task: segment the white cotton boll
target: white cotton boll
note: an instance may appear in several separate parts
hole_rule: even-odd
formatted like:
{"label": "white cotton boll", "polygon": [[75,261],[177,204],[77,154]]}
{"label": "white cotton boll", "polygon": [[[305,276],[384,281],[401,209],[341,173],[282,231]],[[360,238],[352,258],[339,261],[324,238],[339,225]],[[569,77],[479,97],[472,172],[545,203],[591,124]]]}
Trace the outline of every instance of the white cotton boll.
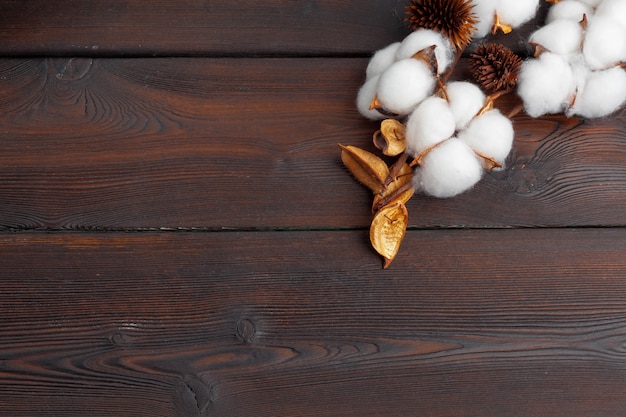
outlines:
{"label": "white cotton boll", "polygon": [[559,113],[565,110],[570,97],[574,92],[575,86],[572,70],[568,62],[561,56],[550,53],[543,53],[538,58],[525,61],[522,65],[518,78],[518,94],[523,101],[525,110],[529,116],[534,117],[552,113]]}
{"label": "white cotton boll", "polygon": [[594,8],[600,4],[603,0],[580,0],[584,3],[593,8]]}
{"label": "white cotton boll", "polygon": [[626,27],[607,17],[599,17],[594,16],[589,21],[586,31],[583,47],[583,57],[592,70],[604,69],[608,68],[626,60]]}
{"label": "white cotton boll", "polygon": [[459,130],[464,128],[480,110],[484,105],[486,97],[480,88],[476,85],[469,82],[460,81],[458,82],[452,82],[446,85],[446,90],[450,109],[453,114],[455,121],[456,129]]}
{"label": "white cotton boll", "polygon": [[427,29],[421,29],[413,32],[406,37],[402,42],[396,53],[396,59],[400,60],[410,58],[418,52],[435,45],[435,56],[437,61],[438,71],[439,74],[443,73],[448,67],[454,59],[454,53],[451,45],[447,39],[439,32]]}
{"label": "white cotton boll", "polygon": [[614,67],[607,70],[590,72],[583,90],[578,92],[573,108],[568,112],[568,116],[577,115],[590,118],[603,117],[612,113],[623,105],[626,101],[626,70],[620,67]]}
{"label": "white cotton boll", "polygon": [[514,138],[514,132],[511,120],[505,117],[499,110],[495,109],[487,112],[473,119],[465,130],[459,132],[458,139],[465,143],[475,151],[484,156],[492,158],[502,166],[511,149]]}
{"label": "white cotton boll", "polygon": [[552,22],[535,31],[529,38],[530,42],[539,44],[549,51],[561,55],[568,55],[580,52],[583,36],[583,27],[577,22],[572,20],[560,19]]}
{"label": "white cotton boll", "polygon": [[446,101],[438,96],[430,96],[421,103],[410,115],[407,121],[405,134],[406,140],[406,152],[410,155],[414,157],[418,156],[425,149],[451,137],[455,131],[455,122],[454,117]]}
{"label": "white cotton boll", "polygon": [[383,107],[390,112],[400,115],[407,115],[423,100],[431,94],[435,86],[436,82],[429,68],[424,62],[413,59],[403,59],[394,63],[385,71],[380,75],[376,95]]}
{"label": "white cotton boll", "polygon": [[469,146],[455,138],[451,138],[432,150],[423,158],[420,169],[413,179],[416,189],[434,197],[445,198],[452,197],[470,189],[481,179],[483,170],[481,161]]}
{"label": "white cotton boll", "polygon": [[473,7],[474,6],[472,10],[478,21],[475,25],[477,30],[473,34],[473,38],[481,38],[486,36],[491,33],[495,22],[496,4],[498,0],[472,0]]}
{"label": "white cotton boll", "polygon": [[574,94],[583,89],[587,79],[591,71],[581,54],[570,56],[568,60],[572,72],[574,89],[573,87]]}
{"label": "white cotton boll", "polygon": [[375,52],[370,60],[366,69],[366,79],[368,79],[375,75],[379,75],[395,62],[396,58],[395,59],[396,53],[400,45],[400,42],[395,42]]}
{"label": "white cotton boll", "polygon": [[583,18],[584,15],[589,16],[593,15],[593,9],[587,4],[580,1],[572,0],[568,0],[566,1],[560,1],[550,7],[546,20],[547,23],[561,19],[572,20],[579,23]]}
{"label": "white cotton boll", "polygon": [[369,107],[376,94],[376,90],[380,76],[373,76],[364,83],[359,90],[356,101],[357,109],[361,115],[370,120],[381,120],[386,117],[374,109],[370,110]]}
{"label": "white cotton boll", "polygon": [[539,0],[497,0],[496,7],[496,12],[500,19],[501,23],[507,24],[515,28],[531,20],[535,15],[539,4]]}
{"label": "white cotton boll", "polygon": [[621,25],[626,26],[626,0],[605,0],[600,3],[595,11],[595,16],[602,17],[606,17],[610,18],[614,20]]}

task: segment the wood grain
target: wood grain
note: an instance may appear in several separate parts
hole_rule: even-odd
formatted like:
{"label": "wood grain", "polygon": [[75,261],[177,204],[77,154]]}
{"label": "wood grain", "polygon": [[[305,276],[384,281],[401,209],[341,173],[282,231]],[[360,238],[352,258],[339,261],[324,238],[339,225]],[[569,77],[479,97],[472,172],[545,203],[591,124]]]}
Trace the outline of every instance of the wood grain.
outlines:
{"label": "wood grain", "polygon": [[44,2],[25,2],[18,0],[1,0],[0,5],[0,23],[3,41],[0,48],[3,55],[75,56],[232,55],[252,54],[285,55],[367,54],[387,44],[400,39],[408,33],[403,21],[405,3],[397,0],[387,0],[368,3],[366,7],[358,1],[286,1],[266,0],[251,2],[215,0],[208,1],[186,0],[161,0],[148,4],[137,0],[123,1],[101,0],[86,2],[78,0],[48,0]]}
{"label": "wood grain", "polygon": [[626,261],[626,231],[622,229],[442,230],[410,231],[397,261],[385,272],[361,231],[186,233],[21,233],[0,235],[0,270],[4,276],[0,298],[3,314],[0,343],[0,402],[10,415],[92,415],[207,416],[369,416],[392,415],[553,416],[622,415],[626,401],[624,342],[626,335],[626,291],[622,282]]}
{"label": "wood grain", "polygon": [[[0,0],[0,27],[3,41],[0,45],[0,53],[4,56],[66,56],[70,57],[165,56],[336,56],[367,55],[393,42],[403,39],[410,32],[405,20],[405,7],[411,2],[402,0],[387,0],[364,3],[355,0],[347,1],[326,0],[288,1],[264,0],[252,2],[213,0],[209,1],[187,0],[161,0],[147,4],[141,0],[113,1],[48,0],[44,2],[26,2],[18,0]],[[549,4],[543,3],[535,19],[507,36],[499,35],[492,39],[508,46],[519,53],[528,53],[527,34],[543,21]]]}
{"label": "wood grain", "polygon": [[[242,59],[124,59],[52,58],[27,60],[7,59],[0,61],[0,125],[0,227],[7,229],[59,229],[202,228],[207,229],[360,228],[369,226],[371,198],[366,190],[354,181],[340,161],[337,142],[371,149],[371,136],[378,124],[364,120],[354,108],[355,95],[363,79],[367,59]],[[622,208],[626,203],[626,110],[612,117],[591,122],[555,116],[532,119],[520,114],[514,120],[516,135],[515,148],[504,171],[487,175],[474,190],[451,200],[416,197],[408,204],[412,227],[606,226],[626,224]],[[512,107],[513,99],[503,101],[503,108]]]}

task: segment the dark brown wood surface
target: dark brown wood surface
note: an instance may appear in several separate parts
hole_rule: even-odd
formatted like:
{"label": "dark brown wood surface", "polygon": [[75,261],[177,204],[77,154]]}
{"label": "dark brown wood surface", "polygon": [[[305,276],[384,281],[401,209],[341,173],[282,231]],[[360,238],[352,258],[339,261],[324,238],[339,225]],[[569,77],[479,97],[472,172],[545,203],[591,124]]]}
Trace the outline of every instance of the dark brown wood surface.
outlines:
{"label": "dark brown wood surface", "polygon": [[114,411],[141,416],[266,416],[287,415],[310,416],[521,415],[525,416],[620,415],[626,390],[624,340],[626,336],[623,271],[626,266],[626,231],[622,229],[518,230],[411,230],[405,243],[413,251],[395,262],[392,271],[382,272],[361,231],[126,233],[5,234],[0,241],[0,266],[6,275],[0,300],[4,306],[0,403],[17,414],[56,413],[60,415],[109,415]]}
{"label": "dark brown wood surface", "polygon": [[[343,168],[337,143],[368,147],[378,124],[364,120],[353,107],[370,52],[404,36],[403,2],[343,2],[75,1],[23,2],[0,0],[0,259],[0,416],[492,416],[626,416],[626,109],[602,120],[568,119],[559,115],[532,119],[521,113],[514,117],[515,147],[503,171],[487,175],[473,190],[447,201],[417,195],[409,203],[410,228],[396,261],[386,270],[368,242],[371,195]],[[533,22],[504,41],[521,52]],[[498,106],[511,110],[516,99],[507,97]]]}

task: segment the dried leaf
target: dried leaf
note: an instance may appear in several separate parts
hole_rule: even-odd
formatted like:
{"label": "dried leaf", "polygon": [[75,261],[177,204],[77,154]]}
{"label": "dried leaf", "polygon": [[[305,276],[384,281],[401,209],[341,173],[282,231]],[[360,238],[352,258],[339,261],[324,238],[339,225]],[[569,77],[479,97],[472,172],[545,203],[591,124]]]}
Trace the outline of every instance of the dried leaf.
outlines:
{"label": "dried leaf", "polygon": [[384,268],[388,267],[395,257],[398,251],[405,234],[408,223],[408,212],[405,206],[402,202],[398,202],[391,205],[385,206],[375,215],[370,228],[370,240],[373,247],[385,259]]}
{"label": "dried leaf", "polygon": [[406,128],[402,123],[395,119],[386,119],[381,122],[381,129],[374,133],[373,140],[374,145],[385,155],[390,156],[396,156],[404,152],[406,144],[405,133]]}
{"label": "dried leaf", "polygon": [[342,151],[341,157],[344,164],[357,180],[369,188],[376,194],[383,192],[386,188],[385,181],[389,174],[389,169],[385,162],[374,154],[354,146],[346,146],[339,144]]}
{"label": "dried leaf", "polygon": [[385,206],[394,204],[397,202],[407,203],[413,195],[415,190],[412,184],[413,171],[409,164],[405,163],[402,166],[395,179],[389,183],[387,189],[381,193],[374,196],[374,200],[372,206],[372,213],[376,212]]}

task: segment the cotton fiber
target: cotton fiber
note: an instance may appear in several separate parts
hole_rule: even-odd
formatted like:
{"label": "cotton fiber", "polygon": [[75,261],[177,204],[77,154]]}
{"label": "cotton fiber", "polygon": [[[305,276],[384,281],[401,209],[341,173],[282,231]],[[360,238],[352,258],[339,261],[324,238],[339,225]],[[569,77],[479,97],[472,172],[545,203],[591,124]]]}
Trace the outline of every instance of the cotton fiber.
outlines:
{"label": "cotton fiber", "polygon": [[583,53],[585,60],[592,70],[605,69],[626,60],[626,26],[623,26],[611,18],[599,16],[595,16],[588,21],[583,48]]}
{"label": "cotton fiber", "polygon": [[509,25],[514,28],[518,27],[527,22],[535,16],[539,4],[539,0],[497,0],[496,5],[496,11],[502,23]]}
{"label": "cotton fiber", "polygon": [[626,0],[603,0],[598,6],[595,12],[595,16],[611,18],[618,23],[626,27]]}
{"label": "cotton fiber", "polygon": [[424,157],[418,174],[414,177],[413,182],[416,189],[435,197],[444,198],[453,197],[470,189],[481,179],[483,171],[481,160],[468,145],[455,138],[451,138],[437,146]]}
{"label": "cotton fiber", "polygon": [[376,75],[368,79],[361,87],[358,92],[356,101],[357,109],[361,115],[370,120],[381,120],[385,118],[385,116],[375,109],[370,109],[370,105],[376,95],[376,91],[380,76]]}
{"label": "cotton fiber", "polygon": [[375,52],[370,60],[366,69],[366,79],[368,79],[375,75],[379,75],[392,65],[396,60],[395,56],[398,49],[400,45],[400,42],[394,42],[386,47]]}
{"label": "cotton fiber", "polygon": [[567,55],[579,53],[582,44],[583,36],[583,27],[577,22],[572,20],[560,19],[552,22],[535,31],[529,38],[529,42],[539,44],[547,50],[559,55]]}
{"label": "cotton fiber", "polygon": [[494,21],[496,10],[496,6],[497,0],[473,0],[472,2],[474,6],[472,10],[478,20],[477,24],[475,25],[477,29],[474,33],[474,38],[481,38],[491,33],[495,21]]}
{"label": "cotton fiber", "polygon": [[484,106],[486,97],[480,88],[476,85],[472,83],[463,81],[457,81],[446,84],[446,91],[450,109],[454,117],[456,130],[464,129],[470,121],[481,109]]}
{"label": "cotton fiber", "polygon": [[[597,7],[603,0],[580,0],[584,3],[593,8]],[[568,0],[566,1],[571,1],[569,0]]]}
{"label": "cotton fiber", "polygon": [[434,51],[437,62],[438,72],[440,75],[447,69],[453,60],[454,56],[452,47],[447,39],[439,32],[427,29],[421,29],[413,32],[406,37],[401,43],[396,53],[396,59],[398,60],[410,58],[417,53],[432,46],[436,46]]}
{"label": "cotton fiber", "polygon": [[426,149],[451,137],[455,131],[455,121],[454,116],[446,100],[437,96],[431,96],[424,100],[411,114],[407,120],[406,131],[406,152],[415,158],[417,156]]}
{"label": "cotton fiber", "polygon": [[550,7],[546,20],[547,23],[561,19],[572,20],[579,23],[583,18],[583,16],[591,16],[593,13],[593,9],[587,4],[580,1],[572,0],[563,0],[565,1],[560,1]]}
{"label": "cotton fiber", "polygon": [[393,64],[385,71],[380,76],[376,93],[377,98],[385,109],[393,113],[400,115],[408,115],[418,104],[432,93],[436,82],[429,68],[424,62],[410,58],[398,61]]}
{"label": "cotton fiber", "polygon": [[479,154],[493,159],[502,166],[504,162],[511,150],[514,138],[514,132],[512,122],[497,109],[493,109],[473,119],[465,130],[459,132],[458,139],[466,144]]}
{"label": "cotton fiber", "polygon": [[606,70],[590,72],[583,88],[576,96],[575,102],[573,107],[567,114],[568,116],[577,115],[590,118],[604,117],[612,113],[622,106],[626,101],[626,70],[619,67],[614,67]]}
{"label": "cotton fiber", "polygon": [[569,63],[561,56],[548,52],[541,54],[538,58],[525,61],[522,65],[518,79],[518,94],[522,98],[526,112],[532,117],[538,117],[545,114],[560,113],[566,109],[568,101],[574,93],[575,87],[574,77]]}

